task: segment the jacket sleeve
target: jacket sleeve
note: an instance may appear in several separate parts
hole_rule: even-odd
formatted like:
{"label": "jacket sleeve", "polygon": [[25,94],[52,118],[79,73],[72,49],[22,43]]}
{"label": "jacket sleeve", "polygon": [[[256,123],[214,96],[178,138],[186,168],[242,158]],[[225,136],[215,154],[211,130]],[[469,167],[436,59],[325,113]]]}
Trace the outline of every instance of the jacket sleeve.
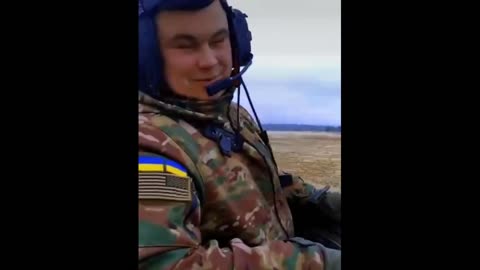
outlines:
{"label": "jacket sleeve", "polygon": [[146,269],[150,270],[159,269],[217,269],[221,270],[226,269],[320,269],[340,269],[340,251],[327,248],[319,244],[299,238],[294,238],[287,241],[271,241],[259,246],[248,246],[239,239],[231,239],[227,246],[219,246],[218,241],[214,239],[204,239],[199,228],[202,217],[200,202],[190,177],[177,176],[163,179],[161,183],[170,183],[166,186],[157,185],[155,193],[151,187],[155,181],[155,175],[151,173],[143,174],[139,172],[140,183],[139,188],[139,269]]}
{"label": "jacket sleeve", "polygon": [[306,207],[311,208],[312,206],[322,212],[321,214],[334,222],[339,224],[341,221],[341,192],[334,192],[329,190],[329,186],[319,189],[316,188],[312,185],[304,182],[304,181],[301,177],[284,172],[279,173],[281,181],[284,186],[284,192],[289,204],[293,208],[302,208]]}
{"label": "jacket sleeve", "polygon": [[288,200],[297,203],[304,203],[315,194],[318,190],[312,185],[304,182],[304,181],[301,177],[282,171],[278,173],[279,175],[281,183],[284,188],[284,192]]}
{"label": "jacket sleeve", "polygon": [[329,186],[317,190],[313,185],[304,182],[300,177],[285,173],[281,173],[280,177],[284,190],[293,218],[296,235],[321,243],[329,247],[337,249],[341,249],[341,193],[329,191]]}

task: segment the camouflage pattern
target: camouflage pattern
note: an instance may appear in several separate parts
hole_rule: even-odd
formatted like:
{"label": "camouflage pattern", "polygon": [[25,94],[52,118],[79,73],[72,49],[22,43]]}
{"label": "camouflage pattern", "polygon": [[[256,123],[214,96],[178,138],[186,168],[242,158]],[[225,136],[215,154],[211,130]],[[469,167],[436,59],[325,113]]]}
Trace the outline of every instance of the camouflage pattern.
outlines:
{"label": "camouflage pattern", "polygon": [[[292,216],[289,206],[289,200],[301,200],[308,197],[314,189],[300,181],[296,181],[290,188],[284,189],[280,186],[278,169],[273,161],[272,154],[260,138],[256,126],[246,110],[234,104],[230,105],[231,93],[227,92],[225,98],[213,103],[209,102],[196,106],[194,110],[184,104],[178,106],[173,102],[163,102],[139,93],[139,155],[156,155],[169,158],[185,166],[189,173],[192,189],[191,201],[139,200],[139,269],[340,269],[340,252],[300,238],[295,238]],[[240,132],[246,142],[241,153],[233,153],[229,156],[223,156],[216,143],[202,135],[200,128],[203,124],[213,122],[222,125],[225,129],[233,132],[233,127],[242,127]],[[240,123],[237,123],[237,110],[240,111]]]}

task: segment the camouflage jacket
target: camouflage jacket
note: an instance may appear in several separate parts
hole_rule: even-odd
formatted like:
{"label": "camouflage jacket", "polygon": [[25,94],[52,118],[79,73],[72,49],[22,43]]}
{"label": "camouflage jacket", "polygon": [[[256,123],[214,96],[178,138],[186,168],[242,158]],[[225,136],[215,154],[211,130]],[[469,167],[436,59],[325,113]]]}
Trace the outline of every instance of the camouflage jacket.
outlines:
{"label": "camouflage jacket", "polygon": [[278,170],[272,159],[272,154],[260,138],[256,126],[246,110],[233,104],[230,110],[232,125],[237,125],[237,108],[241,112],[239,116],[242,136],[246,141],[241,152],[232,152],[230,156],[222,155],[216,142],[206,137],[193,125],[191,120],[222,123],[227,131],[231,126],[225,115],[210,115],[181,109],[140,94],[139,101],[139,269],[340,269],[340,252],[294,236],[292,217],[287,201],[288,197],[303,198],[309,195],[311,187],[299,182],[284,190],[280,185]]}

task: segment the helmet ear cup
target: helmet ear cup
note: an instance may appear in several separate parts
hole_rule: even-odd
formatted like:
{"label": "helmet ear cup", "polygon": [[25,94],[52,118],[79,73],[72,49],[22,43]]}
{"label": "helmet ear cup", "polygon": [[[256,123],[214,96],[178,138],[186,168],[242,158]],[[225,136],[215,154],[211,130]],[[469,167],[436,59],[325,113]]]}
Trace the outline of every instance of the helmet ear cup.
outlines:
{"label": "helmet ear cup", "polygon": [[248,28],[248,24],[246,19],[248,16],[240,11],[236,9],[232,9],[232,25],[234,30],[237,55],[240,66],[244,66],[248,64],[253,58],[253,54],[251,52],[251,45],[252,35]]}
{"label": "helmet ear cup", "polygon": [[247,15],[239,10],[229,6],[226,0],[221,0],[221,4],[226,12],[230,30],[231,34],[231,40],[233,52],[233,62],[241,67],[247,65],[251,62],[253,58],[253,54],[251,52],[251,47],[252,35],[248,27],[247,19]]}
{"label": "helmet ear cup", "polygon": [[162,67],[160,51],[156,33],[155,21],[149,16],[144,15],[139,15],[138,50],[138,86],[140,90],[155,97],[159,96],[158,92],[163,75],[162,73],[163,67]]}

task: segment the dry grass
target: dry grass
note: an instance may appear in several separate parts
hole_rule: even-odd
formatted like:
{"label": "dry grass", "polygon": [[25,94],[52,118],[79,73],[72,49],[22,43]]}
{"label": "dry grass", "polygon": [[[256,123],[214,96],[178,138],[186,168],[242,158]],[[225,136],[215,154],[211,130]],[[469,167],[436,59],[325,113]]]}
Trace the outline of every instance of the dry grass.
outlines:
{"label": "dry grass", "polygon": [[341,186],[341,135],[328,133],[316,132],[277,132],[269,131],[269,137],[278,165],[282,170],[291,172],[300,176],[307,182],[319,187],[329,184],[333,190],[340,190]]}

